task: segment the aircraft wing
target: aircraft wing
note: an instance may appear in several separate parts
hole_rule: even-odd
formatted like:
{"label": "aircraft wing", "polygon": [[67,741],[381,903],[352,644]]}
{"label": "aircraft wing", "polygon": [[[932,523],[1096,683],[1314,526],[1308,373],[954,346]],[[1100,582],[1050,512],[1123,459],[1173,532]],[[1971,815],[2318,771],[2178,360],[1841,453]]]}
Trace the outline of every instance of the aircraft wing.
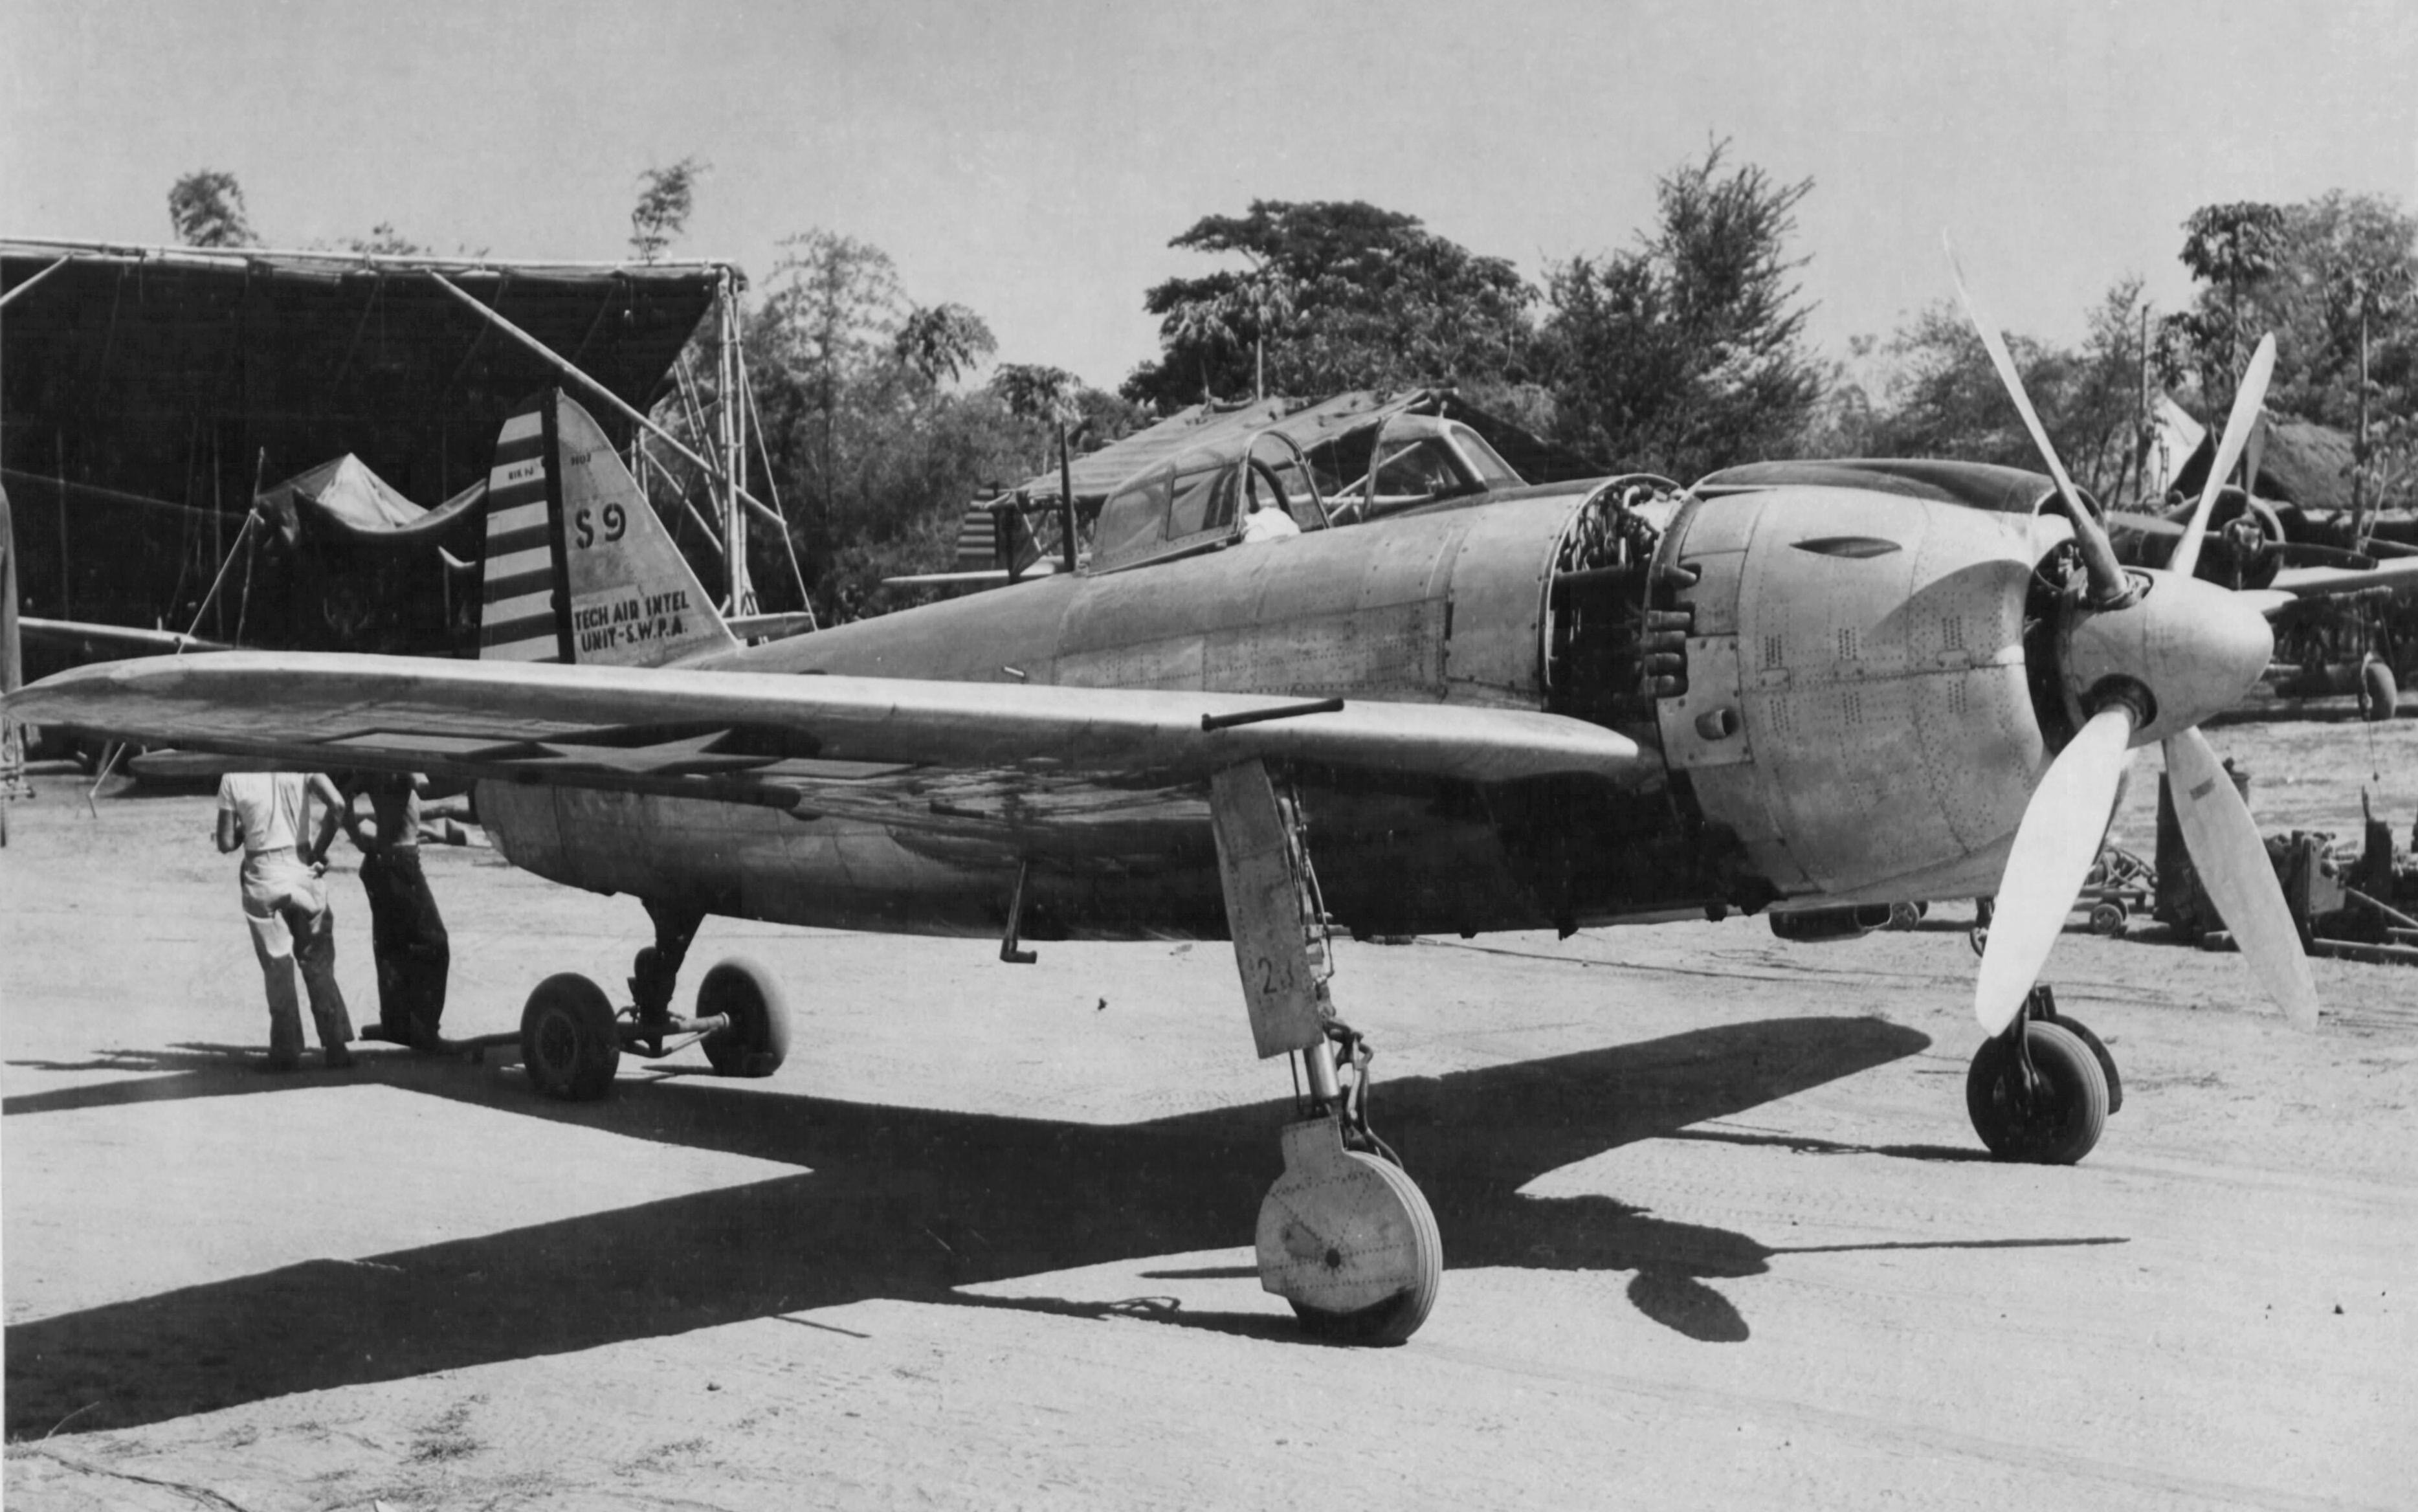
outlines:
{"label": "aircraft wing", "polygon": [[2286,569],[2278,573],[2269,590],[2291,594],[2295,600],[2361,592],[2381,588],[2401,595],[2418,593],[2418,557],[2399,557],[2366,568],[2311,566]]}
{"label": "aircraft wing", "polygon": [[1352,699],[1334,711],[1301,712],[1301,699],[1220,693],[1083,688],[322,653],[238,652],[100,664],[61,672],[9,697],[5,711],[16,720],[309,770],[410,770],[448,776],[667,793],[951,827],[953,794],[1042,795],[1090,811],[1203,779],[1218,767],[1262,756],[1351,769],[1491,781],[1569,773],[1615,774],[1641,758],[1630,740],[1587,722],[1535,711]]}

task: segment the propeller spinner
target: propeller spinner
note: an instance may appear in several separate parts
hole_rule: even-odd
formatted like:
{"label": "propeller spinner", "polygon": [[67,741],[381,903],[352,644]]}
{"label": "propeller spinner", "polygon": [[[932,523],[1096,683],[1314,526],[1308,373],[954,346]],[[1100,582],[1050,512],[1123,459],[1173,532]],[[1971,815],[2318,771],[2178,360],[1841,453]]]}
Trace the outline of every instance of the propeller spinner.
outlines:
{"label": "propeller spinner", "polygon": [[2046,435],[2002,339],[1975,305],[1949,247],[1958,294],[2064,500],[2086,573],[2087,589],[2058,639],[2059,675],[2087,720],[2044,774],[2023,816],[2004,874],[1976,986],[1975,1012],[1982,1028],[1995,1035],[2011,1022],[2037,980],[2096,855],[2128,752],[2137,744],[2160,739],[2182,837],[2202,881],[2263,987],[2298,1026],[2313,1026],[2319,1008],[2307,961],[2254,820],[2196,725],[2237,701],[2266,669],[2273,645],[2267,622],[2248,600],[2192,575],[2215,496],[2253,430],[2275,359],[2273,337],[2264,338],[2245,373],[2201,498],[2165,571],[2127,571],[2119,564],[2103,527],[2081,500]]}

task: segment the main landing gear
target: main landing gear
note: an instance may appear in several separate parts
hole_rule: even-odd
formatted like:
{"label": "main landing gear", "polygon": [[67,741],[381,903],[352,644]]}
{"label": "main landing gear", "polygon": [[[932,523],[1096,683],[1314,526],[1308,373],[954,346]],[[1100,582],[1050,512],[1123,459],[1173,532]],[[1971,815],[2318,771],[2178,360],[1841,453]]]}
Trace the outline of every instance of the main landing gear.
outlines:
{"label": "main landing gear", "polygon": [[2112,1057],[2099,1037],[2078,1020],[2058,1015],[2050,986],[2037,985],[2006,1029],[1978,1048],[1968,1071],[1967,1096],[1969,1117],[1986,1147],[1999,1159],[2046,1164],[2074,1164],[2086,1156],[2100,1138],[2107,1117],[2121,1107],[2121,1082]]}
{"label": "main landing gear", "polygon": [[[1256,1231],[1257,1262],[1263,1290],[1286,1298],[1309,1334],[1339,1342],[1385,1346],[1403,1342],[1424,1323],[1437,1297],[1443,1266],[1440,1231],[1428,1202],[1391,1150],[1367,1127],[1368,1048],[1362,1037],[1339,1022],[1329,1021],[1327,1041],[1300,1052],[1310,1084],[1298,1119],[1281,1131],[1285,1170],[1263,1199]],[[1339,1064],[1351,1067],[1350,1085],[1340,1087]]]}
{"label": "main landing gear", "polygon": [[1264,1198],[1256,1228],[1257,1264],[1263,1290],[1285,1298],[1311,1334],[1346,1343],[1402,1343],[1423,1323],[1436,1301],[1443,1265],[1440,1232],[1428,1203],[1392,1152],[1368,1127],[1369,1050],[1365,1039],[1335,1018],[1326,983],[1332,972],[1324,917],[1295,804],[1278,796],[1263,762],[1251,761],[1220,771],[1212,778],[1212,815],[1229,923],[1257,1047],[1263,1057],[1298,1055],[1297,1118],[1282,1129],[1284,1171]]}
{"label": "main landing gear", "polygon": [[727,959],[709,970],[699,985],[696,1015],[685,1018],[669,1010],[679,970],[704,914],[649,905],[657,942],[638,952],[629,984],[634,1004],[618,1011],[601,986],[579,973],[559,973],[543,980],[527,1000],[518,1035],[492,1035],[463,1043],[475,1061],[490,1046],[517,1043],[532,1085],[547,1096],[574,1101],[600,1099],[609,1091],[623,1052],[657,1060],[696,1043],[718,1076],[758,1077],[769,1076],[786,1060],[790,1037],[788,1014],[775,981],[763,967],[743,959]]}

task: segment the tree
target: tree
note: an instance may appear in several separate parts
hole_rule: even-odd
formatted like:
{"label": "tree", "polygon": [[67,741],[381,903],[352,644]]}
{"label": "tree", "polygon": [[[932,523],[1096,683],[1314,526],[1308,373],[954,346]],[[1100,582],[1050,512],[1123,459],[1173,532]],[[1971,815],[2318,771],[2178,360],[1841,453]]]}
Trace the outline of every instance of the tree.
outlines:
{"label": "tree", "polygon": [[425,247],[401,235],[391,222],[382,221],[375,226],[366,237],[352,238],[347,244],[353,252],[366,254],[403,256],[420,255],[427,251]]}
{"label": "tree", "polygon": [[1045,425],[1070,423],[1078,417],[1073,399],[1080,381],[1067,370],[1042,364],[1002,364],[994,376],[990,388],[1013,416]]}
{"label": "tree", "polygon": [[667,167],[643,170],[638,176],[642,187],[630,216],[632,230],[629,243],[641,263],[653,263],[683,233],[692,209],[695,186],[711,166],[692,155]]}
{"label": "tree", "polygon": [[2241,368],[2260,334],[2274,333],[2278,361],[2266,401],[2272,410],[2359,434],[2364,416],[2368,438],[2355,466],[2355,493],[2363,503],[2386,502],[2418,477],[2418,439],[2410,419],[2418,404],[2418,316],[2410,293],[2418,275],[2418,221],[2389,200],[2335,191],[2293,206],[2224,205],[2202,207],[2186,221],[2181,259],[2203,285],[2190,309],[2167,319],[2159,332],[2162,375],[2184,399],[2222,423]]}
{"label": "tree", "polygon": [[876,247],[820,229],[784,238],[769,293],[758,313],[757,336],[766,360],[753,365],[776,381],[776,406],[810,409],[819,445],[799,459],[807,466],[812,486],[831,512],[844,511],[851,502],[839,480],[844,462],[838,448],[842,408],[859,398],[860,380],[874,378],[878,366],[893,356],[908,307],[891,259]]}
{"label": "tree", "polygon": [[[955,303],[919,305],[909,299],[891,260],[880,249],[844,235],[819,230],[788,238],[760,302],[744,318],[747,364],[756,389],[762,441],[821,616],[834,623],[916,602],[917,594],[880,588],[883,577],[948,568],[963,510],[979,486],[1023,477],[1056,433],[1011,409],[1001,389],[1017,392],[1017,375],[1057,371],[1011,365],[980,389],[952,387],[996,350],[989,328],[974,311]],[[1065,376],[1060,386],[1080,409],[1084,389]]]}
{"label": "tree", "polygon": [[2229,409],[2233,384],[2262,330],[2277,312],[2273,302],[2257,298],[2285,267],[2289,237],[2285,211],[2257,201],[2202,206],[2187,218],[2180,258],[2196,280],[2208,285],[2193,309],[2165,318],[2161,347],[2169,381],[2190,374],[2213,410]]}
{"label": "tree", "polygon": [[953,302],[911,309],[901,321],[893,344],[896,356],[928,383],[953,382],[995,352],[997,344],[986,322],[971,309]]}
{"label": "tree", "polygon": [[1168,281],[1147,291],[1144,309],[1160,318],[1161,356],[1130,374],[1122,390],[1130,399],[1169,407],[1200,399],[1274,391],[1318,394],[1362,387],[1392,388],[1518,376],[1528,339],[1525,309],[1536,294],[1505,259],[1482,256],[1426,230],[1418,218],[1358,202],[1254,202],[1243,217],[1206,216],[1170,243],[1179,249],[1241,257],[1247,267]]}
{"label": "tree", "polygon": [[[1877,403],[1858,387],[1859,406],[1843,405],[1833,433],[1816,449],[1842,455],[1927,457],[1991,463],[2040,471],[2042,460],[1962,307],[1944,299],[1921,310],[1878,351],[1885,375]],[[2076,483],[2106,502],[2122,491],[2139,448],[2142,280],[2129,276],[2111,287],[2090,317],[2089,334],[2080,349],[2062,348],[2012,332],[2006,338],[2019,374],[2063,464]]]}
{"label": "tree", "polygon": [[248,221],[243,192],[233,174],[205,169],[187,174],[176,181],[168,194],[169,215],[177,239],[184,245],[206,248],[238,248],[261,245]]}
{"label": "tree", "polygon": [[1803,344],[1806,309],[1791,278],[1805,261],[1787,255],[1796,207],[1812,190],[1812,180],[1779,185],[1756,166],[1727,167],[1727,143],[1714,143],[1701,160],[1678,168],[1658,181],[1658,226],[1633,249],[1596,257],[1581,256],[1550,267],[1536,360],[1557,408],[1559,438],[1581,451],[1687,479],[1715,467],[1797,450],[1814,416],[1825,375]]}

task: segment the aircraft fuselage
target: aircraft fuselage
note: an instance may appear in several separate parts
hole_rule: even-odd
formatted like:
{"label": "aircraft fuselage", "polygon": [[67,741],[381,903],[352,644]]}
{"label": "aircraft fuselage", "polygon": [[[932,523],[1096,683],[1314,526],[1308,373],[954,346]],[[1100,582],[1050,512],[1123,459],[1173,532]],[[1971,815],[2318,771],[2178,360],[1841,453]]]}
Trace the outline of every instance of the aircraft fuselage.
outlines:
{"label": "aircraft fuselage", "polygon": [[[1775,487],[1631,512],[1603,489],[1544,490],[1102,574],[1054,576],[738,651],[712,664],[734,670],[1250,693],[1550,710],[1613,725],[1649,753],[1628,777],[1486,785],[1299,771],[1294,775],[1327,909],[1364,934],[1442,933],[1643,922],[1734,908],[1953,896],[1989,891],[2051,745],[2025,668],[2026,602],[2038,558],[2064,534],[2063,522],[1844,488]],[[513,863],[574,885],[785,923],[927,933],[997,933],[1019,862],[1030,859],[1023,930],[1033,938],[1222,937],[1223,909],[1204,800],[1167,795],[1097,826],[1094,840],[1028,858],[1013,844],[848,819],[626,793],[482,784],[480,811]],[[1646,611],[1686,616],[1682,669],[1653,696],[1637,628]]]}

